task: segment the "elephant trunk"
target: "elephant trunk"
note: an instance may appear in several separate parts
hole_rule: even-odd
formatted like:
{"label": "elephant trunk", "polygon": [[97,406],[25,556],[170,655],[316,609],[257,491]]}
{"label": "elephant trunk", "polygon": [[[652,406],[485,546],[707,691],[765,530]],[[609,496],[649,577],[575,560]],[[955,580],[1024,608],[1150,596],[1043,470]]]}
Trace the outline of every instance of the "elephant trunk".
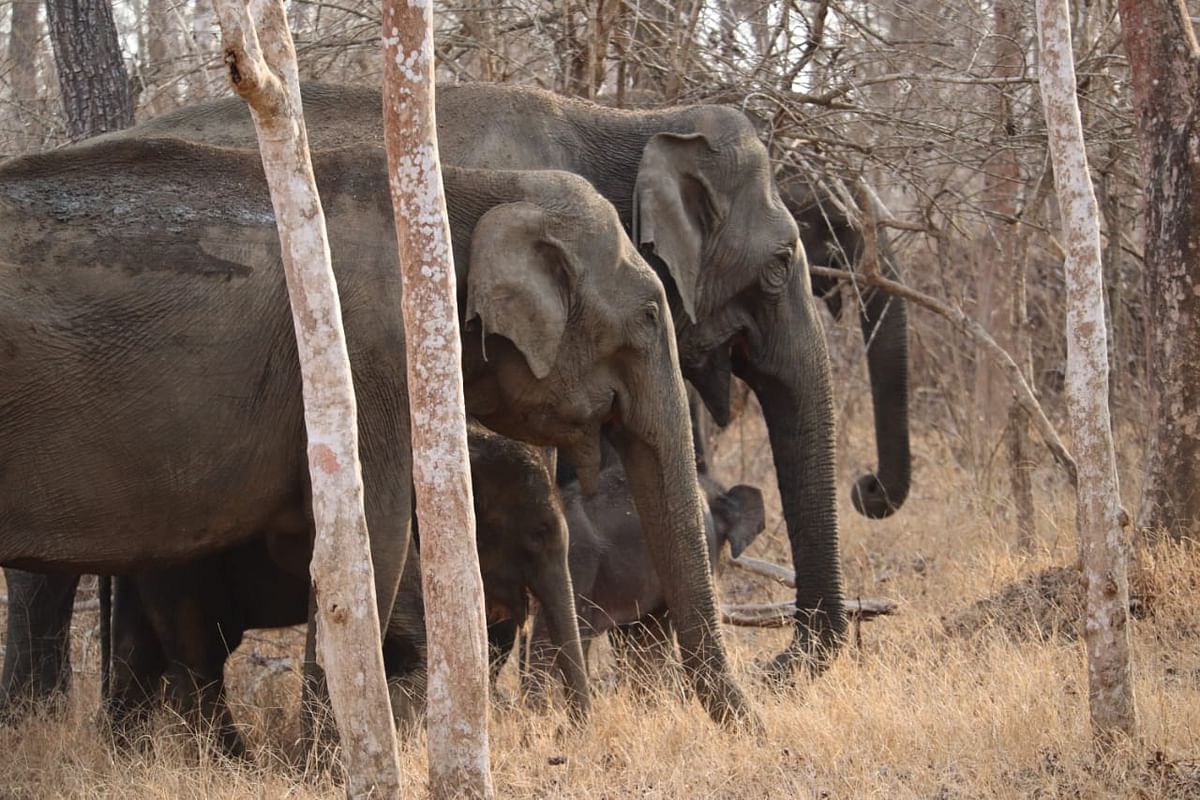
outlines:
{"label": "elephant trunk", "polygon": [[[873,402],[878,464],[878,473],[859,476],[852,491],[852,501],[857,512],[873,519],[885,518],[898,510],[908,495],[911,477],[911,456],[909,446],[908,391],[909,387],[907,306],[903,299],[890,296],[878,289],[871,289],[865,295],[860,319],[867,355]],[[897,275],[891,259],[885,258],[885,276],[894,280]]]}
{"label": "elephant trunk", "polygon": [[543,562],[535,570],[531,588],[541,607],[541,614],[555,649],[555,664],[562,677],[569,706],[574,717],[582,721],[590,715],[590,697],[587,674],[576,613],[574,591],[569,569],[564,536],[564,547],[547,550]]}
{"label": "elephant trunk", "polygon": [[806,276],[791,283],[787,294],[765,311],[766,318],[758,320],[758,330],[768,334],[751,343],[749,352],[735,360],[735,369],[757,394],[767,425],[796,575],[796,629],[791,647],[777,658],[774,666],[782,672],[789,671],[798,657],[811,657],[816,668],[823,667],[841,644],[847,629],[843,592],[835,482],[835,442],[829,359]]}
{"label": "elephant trunk", "polygon": [[701,503],[682,381],[677,373],[672,378],[678,389],[656,403],[646,401],[627,410],[638,416],[654,414],[655,419],[621,419],[625,426],[612,435],[624,465],[651,557],[660,579],[678,638],[684,669],[700,700],[714,721],[743,723],[753,729],[762,729],[760,720],[732,676],[722,640],[702,520]]}

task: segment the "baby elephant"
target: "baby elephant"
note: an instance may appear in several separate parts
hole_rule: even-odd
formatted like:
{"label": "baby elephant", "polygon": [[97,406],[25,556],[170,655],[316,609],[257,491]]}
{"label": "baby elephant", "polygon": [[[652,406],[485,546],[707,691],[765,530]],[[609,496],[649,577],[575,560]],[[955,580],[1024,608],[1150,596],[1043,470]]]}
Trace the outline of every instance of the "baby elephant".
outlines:
{"label": "baby elephant", "polygon": [[[237,756],[244,750],[224,699],[223,668],[228,654],[238,646],[246,629],[287,626],[305,622],[308,608],[307,553],[281,552],[277,536],[268,535],[212,557],[117,579],[113,613],[113,675],[108,704],[117,728],[130,724],[158,701],[158,685],[165,678],[172,699],[186,715],[214,722],[222,751]],[[469,439],[479,554],[489,620],[497,630],[525,621],[527,591],[539,600],[573,712],[583,717],[588,711],[588,693],[567,562],[566,525],[550,471],[539,449],[471,425]],[[410,547],[411,563],[406,564],[384,639],[384,656],[399,721],[412,721],[424,695],[425,634],[418,558]]]}
{"label": "baby elephant", "polygon": [[[584,496],[577,482],[560,489],[569,527],[569,560],[585,660],[590,639],[615,628],[636,623],[653,632],[655,637],[669,642],[669,623],[666,598],[644,538],[624,470],[616,464],[602,470],[598,491],[591,497]],[[698,476],[706,500],[705,527],[711,568],[715,569],[722,545],[728,540],[733,557],[740,555],[765,528],[765,507],[760,489],[742,484],[727,490],[706,473]],[[549,630],[541,613],[537,615],[531,637],[535,672],[544,671],[549,655]]]}

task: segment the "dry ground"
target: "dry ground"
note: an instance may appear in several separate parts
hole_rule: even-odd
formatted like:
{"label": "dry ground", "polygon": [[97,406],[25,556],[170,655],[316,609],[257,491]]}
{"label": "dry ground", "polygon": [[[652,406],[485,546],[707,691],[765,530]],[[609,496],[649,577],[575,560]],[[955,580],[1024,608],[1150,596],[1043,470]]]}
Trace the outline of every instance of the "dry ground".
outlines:
{"label": "dry ground", "polygon": [[[751,687],[769,731],[764,741],[733,734],[711,725],[697,706],[662,696],[638,699],[615,687],[603,647],[594,655],[598,690],[594,719],[584,731],[564,730],[564,718],[499,704],[493,718],[493,764],[498,796],[606,798],[995,798],[1200,798],[1200,557],[1187,548],[1161,547],[1142,552],[1137,587],[1142,614],[1135,624],[1137,690],[1145,741],[1110,763],[1097,767],[1089,745],[1084,652],[1075,635],[1078,586],[1063,567],[1074,560],[1073,503],[1060,478],[1047,464],[1038,468],[1040,547],[1030,558],[1014,552],[1011,525],[1000,515],[980,511],[1001,504],[1004,492],[987,490],[958,463],[949,440],[916,427],[914,492],[895,518],[873,523],[842,507],[844,561],[849,595],[890,597],[902,604],[900,614],[861,626],[860,642],[821,677],[778,692],[755,684],[755,660],[777,651],[785,640],[779,631],[727,630],[743,682]],[[300,637],[289,631],[254,636],[229,670],[236,708],[257,754],[254,766],[216,762],[165,717],[138,754],[116,754],[96,728],[94,613],[77,624],[77,685],[65,722],[42,720],[0,731],[0,797],[341,797],[335,781],[319,770],[287,767],[285,757],[296,737],[294,660]],[[723,435],[717,459],[725,481],[764,484],[771,510],[768,533],[750,552],[784,563],[787,554],[761,421],[751,412]],[[873,460],[864,413],[849,414],[843,403],[842,495],[854,473]],[[727,568],[718,583],[726,600],[786,599],[788,591]],[[413,796],[423,796],[426,764],[422,737],[404,745],[402,765]],[[507,674],[501,691],[512,693],[513,676]]]}

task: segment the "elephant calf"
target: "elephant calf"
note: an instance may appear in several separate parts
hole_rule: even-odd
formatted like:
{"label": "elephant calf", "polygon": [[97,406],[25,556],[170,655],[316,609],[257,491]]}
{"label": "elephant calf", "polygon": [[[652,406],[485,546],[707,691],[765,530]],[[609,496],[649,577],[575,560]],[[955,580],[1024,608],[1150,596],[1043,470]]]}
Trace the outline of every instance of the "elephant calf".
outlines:
{"label": "elephant calf", "polygon": [[[634,625],[648,630],[661,640],[669,641],[670,625],[667,613],[667,600],[643,534],[625,472],[617,463],[602,470],[597,493],[587,497],[577,482],[560,489],[570,535],[569,561],[585,661],[591,639],[621,626]],[[715,569],[722,546],[728,541],[732,555],[737,558],[765,528],[765,510],[761,489],[741,484],[727,489],[703,471],[698,478],[706,501],[705,528],[710,568]],[[549,662],[546,646],[551,640],[548,618],[539,613],[532,628],[534,670],[543,671]]]}
{"label": "elephant calf", "polygon": [[[172,699],[187,715],[213,721],[223,751],[239,756],[244,749],[224,700],[223,669],[226,658],[239,645],[246,629],[286,626],[305,622],[308,605],[307,555],[280,551],[277,537],[267,535],[216,556],[116,580],[112,693],[109,702],[115,725],[125,727],[150,706],[164,677]],[[526,591],[538,599],[574,713],[584,716],[588,710],[588,692],[567,561],[566,525],[551,474],[538,448],[510,440],[472,424],[469,437],[479,553],[489,620],[501,632],[510,620],[524,621],[527,611]],[[384,639],[384,656],[398,717],[410,722],[424,692],[425,637],[419,563],[411,548]]]}

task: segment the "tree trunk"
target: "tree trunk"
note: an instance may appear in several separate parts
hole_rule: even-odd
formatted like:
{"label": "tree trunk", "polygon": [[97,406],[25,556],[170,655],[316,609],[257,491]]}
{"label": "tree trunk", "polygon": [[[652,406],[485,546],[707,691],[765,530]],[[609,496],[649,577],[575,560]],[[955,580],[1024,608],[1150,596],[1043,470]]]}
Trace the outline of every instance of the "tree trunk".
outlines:
{"label": "tree trunk", "polygon": [[[1011,290],[1018,260],[1020,232],[1016,218],[1019,192],[1023,182],[1015,141],[1016,128],[1012,112],[1012,87],[1001,86],[994,89],[992,108],[992,143],[995,154],[986,164],[984,179],[988,210],[994,215],[990,224],[995,250],[985,256],[976,276],[977,318],[1000,346],[1015,356],[1017,335],[1012,322]],[[1019,423],[1016,435],[1028,437],[1027,423],[1020,414],[1011,412],[1012,391],[1003,371],[981,348],[977,348],[975,377],[976,459],[979,464],[986,463],[998,433],[1008,424]],[[1010,78],[1021,74],[1024,61],[1019,42],[1021,5],[1013,0],[993,0],[994,37],[991,50],[995,63],[993,75],[998,78]]]}
{"label": "tree trunk", "polygon": [[109,0],[46,0],[47,15],[65,114],[68,139],[73,142],[101,133],[125,128],[132,124],[134,111],[128,76],[123,59]]}
{"label": "tree trunk", "polygon": [[296,59],[282,0],[251,0],[249,7],[241,0],[218,0],[217,7],[231,82],[248,104],[255,124],[279,232],[301,368],[312,498],[316,535],[310,568],[315,599],[318,640],[346,766],[349,796],[397,797],[400,791],[398,752],[384,670],[378,610],[365,514],[358,446],[357,411],[337,289],[331,265],[323,211],[313,175],[301,105]]}
{"label": "tree trunk", "polygon": [[1108,407],[1108,371],[1098,207],[1089,172],[1076,91],[1068,0],[1037,0],[1040,82],[1066,249],[1067,331],[1068,346],[1067,399],[1078,470],[1077,513],[1080,558],[1086,593],[1084,629],[1088,661],[1089,695],[1093,734],[1100,745],[1108,745],[1121,736],[1137,737],[1137,720],[1132,671],[1132,645],[1128,622],[1129,597],[1125,514],[1120,505],[1117,474]]}
{"label": "tree trunk", "polygon": [[214,80],[208,69],[215,60],[221,47],[216,30],[217,25],[213,10],[213,4],[204,0],[197,0],[192,7],[190,44],[188,50],[194,60],[192,71],[188,84],[187,95],[189,100],[196,101],[211,97],[215,92]]}
{"label": "tree trunk", "polygon": [[145,110],[152,117],[174,109],[176,105],[176,81],[166,80],[168,60],[177,55],[175,16],[162,0],[149,0],[146,10],[147,44],[144,75],[150,85],[146,87],[149,97]]}
{"label": "tree trunk", "polygon": [[1196,97],[1200,94],[1200,51],[1190,20],[1180,16],[1178,4],[1162,0],[1122,0],[1119,5],[1125,46],[1129,57],[1146,189],[1145,268],[1149,301],[1151,414],[1152,418],[1138,521],[1142,528],[1182,538],[1200,536],[1200,394],[1200,295],[1196,290],[1200,276],[1200,156],[1195,143],[1200,134]]}
{"label": "tree trunk", "polygon": [[20,150],[34,149],[39,140],[38,132],[32,128],[36,117],[37,89],[37,45],[40,31],[39,16],[40,3],[36,0],[18,0],[12,4],[8,53],[8,61],[16,118],[20,128],[20,133],[15,143]]}
{"label": "tree trunk", "polygon": [[488,660],[482,583],[476,547],[454,266],[438,153],[435,119],[432,6],[389,0],[384,4],[383,26],[385,50],[384,115],[391,190],[402,271],[412,429],[415,497],[422,530],[421,561],[428,645],[427,731],[430,790],[433,797],[492,797],[488,739]]}

